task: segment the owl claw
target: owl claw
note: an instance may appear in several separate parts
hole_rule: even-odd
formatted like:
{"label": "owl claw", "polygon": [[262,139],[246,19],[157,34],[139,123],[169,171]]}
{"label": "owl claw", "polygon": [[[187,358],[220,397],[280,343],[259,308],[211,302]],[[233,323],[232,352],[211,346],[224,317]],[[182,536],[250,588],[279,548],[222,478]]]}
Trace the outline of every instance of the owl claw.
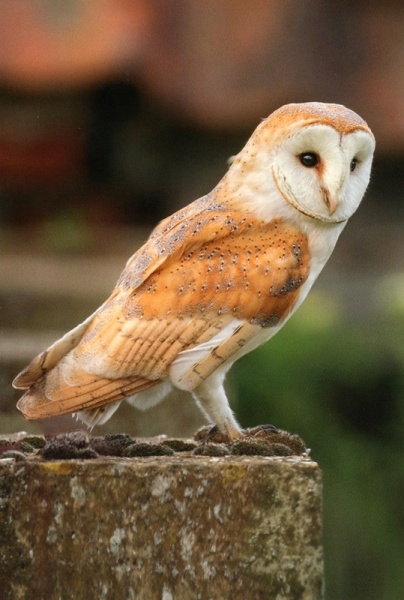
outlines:
{"label": "owl claw", "polygon": [[217,443],[228,444],[234,441],[228,434],[222,432],[217,425],[208,425],[200,428],[194,435],[194,439],[199,442],[203,444],[210,443]]}
{"label": "owl claw", "polygon": [[248,437],[255,437],[257,438],[268,437],[268,435],[280,433],[281,430],[271,424],[264,424],[266,425],[261,425],[251,428],[245,429],[244,434]]}
{"label": "owl claw", "polygon": [[272,424],[266,424],[243,430],[236,436],[232,436],[220,430],[217,425],[210,425],[204,426],[197,431],[194,436],[194,439],[202,443],[219,443],[230,444],[244,438],[269,438],[271,435],[283,433]]}
{"label": "owl claw", "polygon": [[[210,444],[221,444],[226,445],[231,454],[238,455],[265,455],[284,456],[309,454],[309,451],[304,441],[297,435],[281,430],[270,424],[266,424],[243,430],[238,438],[233,438],[229,435],[221,431],[217,425],[208,425],[201,428],[195,433],[194,438],[203,447]],[[266,447],[266,452],[263,452],[263,447]]]}
{"label": "owl claw", "polygon": [[305,442],[300,436],[279,429],[272,425],[262,425],[250,429],[244,430],[244,434],[251,439],[265,441],[276,447],[280,445],[285,446],[291,450],[293,454],[297,455],[308,454],[309,451]]}

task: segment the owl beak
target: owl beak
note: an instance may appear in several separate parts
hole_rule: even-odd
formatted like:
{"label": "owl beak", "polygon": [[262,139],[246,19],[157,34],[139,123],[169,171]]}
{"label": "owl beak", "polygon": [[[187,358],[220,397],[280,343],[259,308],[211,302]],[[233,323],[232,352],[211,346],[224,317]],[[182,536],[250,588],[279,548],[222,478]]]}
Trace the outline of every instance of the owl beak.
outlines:
{"label": "owl beak", "polygon": [[327,190],[323,190],[323,198],[324,202],[328,209],[330,215],[333,215],[337,208],[339,204],[339,198],[337,195],[333,195]]}

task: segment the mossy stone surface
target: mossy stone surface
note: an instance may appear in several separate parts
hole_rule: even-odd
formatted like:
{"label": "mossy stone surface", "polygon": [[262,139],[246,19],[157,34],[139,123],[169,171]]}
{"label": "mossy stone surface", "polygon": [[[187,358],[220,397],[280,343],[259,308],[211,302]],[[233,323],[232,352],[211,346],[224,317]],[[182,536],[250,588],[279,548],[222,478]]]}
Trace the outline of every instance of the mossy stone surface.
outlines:
{"label": "mossy stone surface", "polygon": [[11,458],[0,460],[0,505],[2,515],[0,525],[0,589],[4,600],[39,598],[68,600],[75,599],[197,600],[238,599],[314,600],[322,598],[323,571],[321,537],[321,473],[316,463],[305,457],[220,456],[169,456],[122,458],[103,457],[92,460],[17,461]]}

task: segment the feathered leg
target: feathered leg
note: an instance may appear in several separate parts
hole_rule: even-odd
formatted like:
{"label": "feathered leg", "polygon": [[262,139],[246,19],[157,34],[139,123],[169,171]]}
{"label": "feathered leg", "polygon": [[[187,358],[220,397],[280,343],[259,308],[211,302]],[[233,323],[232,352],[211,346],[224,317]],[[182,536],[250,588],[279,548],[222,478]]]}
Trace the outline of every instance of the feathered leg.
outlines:
{"label": "feathered leg", "polygon": [[194,398],[202,410],[213,423],[217,426],[221,433],[229,437],[230,441],[238,439],[243,435],[241,429],[235,419],[230,407],[223,385],[224,377],[224,373],[216,372],[194,390],[193,391]]}

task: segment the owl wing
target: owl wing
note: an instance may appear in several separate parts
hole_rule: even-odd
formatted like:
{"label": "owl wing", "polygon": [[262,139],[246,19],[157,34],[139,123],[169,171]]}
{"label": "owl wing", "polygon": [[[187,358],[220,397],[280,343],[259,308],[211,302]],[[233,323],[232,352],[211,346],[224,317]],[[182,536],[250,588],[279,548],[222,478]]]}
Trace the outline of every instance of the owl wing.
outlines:
{"label": "owl wing", "polygon": [[96,313],[64,339],[39,357],[17,378],[15,385],[29,388],[17,405],[27,418],[37,418],[70,412],[99,408],[172,377],[175,384],[186,389],[192,389],[238,352],[242,346],[264,328],[278,325],[292,309],[297,300],[300,287],[307,277],[309,268],[307,239],[300,231],[276,219],[267,224],[252,216],[216,207],[198,211],[194,204],[192,210],[182,218],[177,215],[159,225],[146,244],[128,263],[113,294]]}
{"label": "owl wing", "polygon": [[219,233],[216,226],[213,231],[211,225],[220,219],[223,226],[223,214],[217,214],[222,207],[218,204],[211,201],[211,194],[199,199],[162,221],[152,232],[146,243],[129,259],[111,296],[101,307],[75,328],[67,333],[34,359],[13,381],[13,386],[18,389],[28,389],[46,373],[56,366],[61,359],[79,343],[89,326],[105,308],[109,306],[118,297],[122,298],[140,286],[150,275],[166,262],[172,260],[184,250],[185,239],[196,239],[190,243],[200,243],[205,235],[206,239]]}

